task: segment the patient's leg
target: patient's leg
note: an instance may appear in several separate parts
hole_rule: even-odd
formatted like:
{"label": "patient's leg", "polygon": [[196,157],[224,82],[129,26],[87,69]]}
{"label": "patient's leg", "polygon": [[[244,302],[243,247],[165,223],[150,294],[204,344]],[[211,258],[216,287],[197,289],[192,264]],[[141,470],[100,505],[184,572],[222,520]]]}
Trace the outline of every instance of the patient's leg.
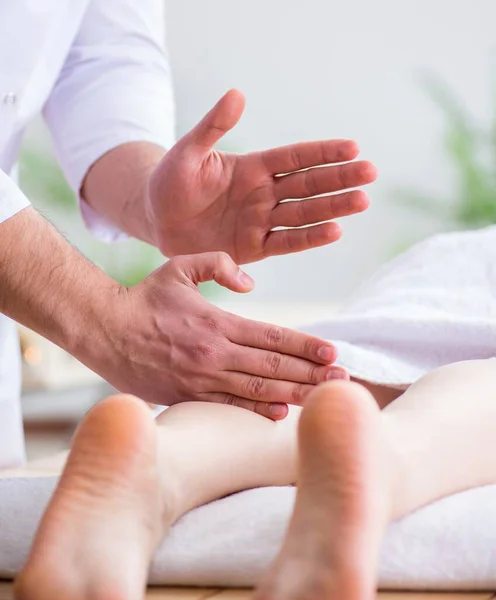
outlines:
{"label": "patient's leg", "polygon": [[257,600],[297,600],[321,598],[341,600],[363,600],[375,597],[378,555],[384,530],[389,522],[446,495],[469,488],[496,482],[496,454],[486,450],[493,445],[496,416],[496,361],[492,359],[453,364],[435,371],[420,380],[381,413],[371,395],[362,387],[352,383],[336,383],[320,387],[310,396],[299,425],[300,458],[297,500],[294,513],[283,548],[257,593]]}
{"label": "patient's leg", "polygon": [[[115,397],[92,409],[77,434],[65,472],[38,532],[30,559],[17,587],[20,600],[43,600],[54,597],[54,590],[63,588],[65,600],[107,599],[110,589],[118,600],[138,600],[146,579],[145,565],[169,525],[180,515],[195,506],[234,491],[264,485],[283,485],[295,481],[295,412],[291,420],[275,423],[236,407],[193,403],[174,406],[160,417],[156,428],[143,404],[128,397]],[[487,458],[478,465],[476,453],[467,452],[468,439],[487,445],[491,423],[496,416],[496,403],[491,402],[496,375],[493,362],[480,361],[444,368],[413,387],[380,415],[375,403],[365,389],[356,385],[319,388],[314,394],[301,427],[302,459],[299,478],[301,489],[289,539],[269,585],[262,588],[265,594],[278,587],[278,576],[292,562],[299,568],[289,574],[306,573],[316,582],[354,580],[356,589],[370,590],[375,576],[375,554],[386,521],[449,492],[495,480],[496,467]],[[339,535],[340,544],[329,544],[332,533]],[[455,464],[445,465],[443,459],[451,454]],[[332,592],[354,594],[336,585]],[[441,420],[449,415],[451,432]],[[280,599],[284,600],[287,590],[281,589]],[[100,597],[89,593],[98,588]]]}
{"label": "patient's leg", "polygon": [[296,482],[297,424],[301,411],[300,407],[291,407],[286,420],[275,422],[240,408],[224,405],[189,402],[169,408],[157,418],[159,455],[167,477],[174,479],[177,499],[175,514],[178,517],[191,509],[234,492],[257,487],[290,485]]}
{"label": "patient's leg", "polygon": [[[203,403],[189,403],[175,406],[165,411],[154,423],[150,411],[142,401],[129,396],[116,396],[104,401],[92,409],[77,431],[67,463],[56,491],[44,516],[27,563],[17,582],[16,598],[25,600],[142,600],[150,560],[154,551],[172,523],[189,509],[232,492],[256,486],[289,484],[295,481],[296,427],[298,408],[285,421],[276,423],[237,407]],[[43,470],[51,466],[41,464]]]}

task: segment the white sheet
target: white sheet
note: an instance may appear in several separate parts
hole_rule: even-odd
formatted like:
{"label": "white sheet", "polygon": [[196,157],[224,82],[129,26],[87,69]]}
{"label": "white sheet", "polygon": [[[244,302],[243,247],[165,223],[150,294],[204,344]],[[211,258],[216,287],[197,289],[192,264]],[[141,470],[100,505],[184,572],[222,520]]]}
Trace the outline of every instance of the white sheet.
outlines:
{"label": "white sheet", "polygon": [[[255,584],[279,548],[292,507],[295,490],[289,487],[250,490],[212,503],[192,511],[176,524],[156,554],[150,574],[150,582],[156,584],[230,586],[247,586]],[[456,495],[425,508],[390,526],[384,543],[380,572],[381,588],[449,590],[489,590],[496,588],[496,485]],[[0,479],[0,577],[12,577],[24,562],[37,524],[56,483],[56,477]]]}

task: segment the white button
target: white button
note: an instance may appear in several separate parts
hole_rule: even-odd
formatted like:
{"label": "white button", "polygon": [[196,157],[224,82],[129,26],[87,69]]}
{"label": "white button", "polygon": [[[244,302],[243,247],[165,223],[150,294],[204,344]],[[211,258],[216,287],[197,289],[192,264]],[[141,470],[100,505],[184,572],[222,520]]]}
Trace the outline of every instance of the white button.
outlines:
{"label": "white button", "polygon": [[16,104],[17,100],[17,95],[13,92],[9,92],[4,95],[3,99],[3,103],[6,105],[10,105],[11,106]]}

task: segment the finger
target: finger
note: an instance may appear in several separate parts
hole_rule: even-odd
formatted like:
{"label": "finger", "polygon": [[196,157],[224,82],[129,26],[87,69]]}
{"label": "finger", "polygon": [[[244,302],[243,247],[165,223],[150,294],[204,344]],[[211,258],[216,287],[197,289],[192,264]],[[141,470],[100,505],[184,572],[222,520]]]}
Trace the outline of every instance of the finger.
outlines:
{"label": "finger", "polygon": [[330,140],[305,142],[281,147],[264,151],[262,155],[263,162],[271,175],[291,172],[315,166],[333,163],[349,161],[355,159],[359,153],[359,148],[356,142],[349,140],[337,139],[339,140]]}
{"label": "finger", "polygon": [[175,257],[164,266],[171,268],[175,271],[176,275],[180,275],[196,286],[198,283],[214,280],[220,285],[234,291],[244,293],[252,290],[254,286],[254,282],[252,278],[239,268],[227,253],[221,252],[211,252],[199,254]]}
{"label": "finger", "polygon": [[226,377],[223,380],[223,386],[227,393],[246,399],[258,402],[288,404],[302,406],[305,399],[311,391],[315,389],[315,386],[287,381],[282,381],[236,372],[225,372]]}
{"label": "finger", "polygon": [[274,182],[274,190],[277,200],[304,198],[315,196],[322,194],[339,191],[372,183],[377,177],[377,170],[372,163],[365,161],[358,161],[342,165],[310,169],[276,178]]}
{"label": "finger", "polygon": [[208,151],[230,130],[237,124],[243,113],[245,105],[245,98],[241,92],[233,89],[228,91],[194,128],[186,137],[186,143],[191,143],[203,151]]}
{"label": "finger", "polygon": [[342,233],[341,227],[335,222],[330,222],[299,229],[287,229],[270,232],[265,241],[264,252],[264,257],[295,253],[322,246],[335,242],[341,237]]}
{"label": "finger", "polygon": [[275,325],[250,320],[235,316],[229,324],[229,337],[230,341],[241,346],[246,346],[257,349],[261,349],[301,358],[324,365],[332,364],[337,359],[337,352],[334,346],[330,343],[310,335]]}
{"label": "finger", "polygon": [[340,367],[326,366],[304,359],[275,352],[252,348],[238,346],[230,353],[229,360],[224,367],[231,371],[251,374],[267,378],[315,385],[329,380],[340,379],[347,379],[347,372]]}
{"label": "finger", "polygon": [[275,421],[284,419],[288,413],[288,404],[260,402],[245,399],[234,395],[221,393],[208,393],[203,395],[201,400],[217,403],[235,406],[258,414]]}
{"label": "finger", "polygon": [[368,208],[369,204],[369,200],[367,194],[359,189],[341,194],[321,197],[313,199],[288,201],[279,204],[272,210],[272,227],[298,227],[313,224],[362,212]]}

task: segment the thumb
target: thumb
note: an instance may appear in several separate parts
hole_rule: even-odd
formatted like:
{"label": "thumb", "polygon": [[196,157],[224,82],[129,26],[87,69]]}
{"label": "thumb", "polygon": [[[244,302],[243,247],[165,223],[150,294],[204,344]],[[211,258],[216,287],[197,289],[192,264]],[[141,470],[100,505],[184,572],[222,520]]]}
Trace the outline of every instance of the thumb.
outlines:
{"label": "thumb", "polygon": [[253,279],[238,267],[228,254],[223,252],[210,252],[200,254],[176,257],[169,262],[174,264],[183,276],[196,286],[199,283],[213,280],[222,286],[236,292],[245,293],[251,291],[255,285]]}
{"label": "thumb", "polygon": [[237,124],[243,113],[245,105],[245,99],[243,94],[237,90],[233,89],[228,91],[206,115],[193,129],[188,136],[189,140],[204,151],[208,151],[230,130]]}

